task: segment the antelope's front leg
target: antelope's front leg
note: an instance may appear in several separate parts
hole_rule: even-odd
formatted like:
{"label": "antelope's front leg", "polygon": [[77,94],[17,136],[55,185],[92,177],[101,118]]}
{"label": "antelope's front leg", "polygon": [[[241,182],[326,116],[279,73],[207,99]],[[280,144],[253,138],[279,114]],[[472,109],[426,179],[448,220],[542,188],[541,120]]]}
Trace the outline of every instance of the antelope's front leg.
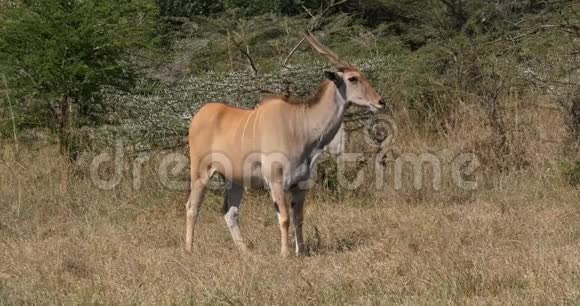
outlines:
{"label": "antelope's front leg", "polygon": [[281,255],[284,257],[289,257],[290,253],[288,245],[289,216],[289,211],[284,190],[281,184],[271,184],[271,193],[274,205],[277,211],[277,215],[280,228],[281,236]]}

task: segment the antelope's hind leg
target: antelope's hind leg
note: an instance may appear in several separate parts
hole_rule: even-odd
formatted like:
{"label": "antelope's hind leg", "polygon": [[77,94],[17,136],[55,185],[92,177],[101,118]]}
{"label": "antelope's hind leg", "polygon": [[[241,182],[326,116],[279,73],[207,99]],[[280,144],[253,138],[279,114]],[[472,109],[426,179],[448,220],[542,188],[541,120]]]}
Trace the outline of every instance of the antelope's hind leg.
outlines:
{"label": "antelope's hind leg", "polygon": [[185,248],[187,252],[192,252],[193,244],[194,227],[197,222],[199,216],[199,212],[204,196],[207,183],[200,179],[192,179],[191,186],[191,192],[188,201],[186,205],[186,243]]}
{"label": "antelope's hind leg", "polygon": [[305,201],[306,191],[302,190],[293,190],[291,196],[292,219],[294,226],[295,230],[296,250],[296,255],[306,255],[305,245],[303,237],[303,231],[304,209],[304,205]]}
{"label": "antelope's hind leg", "polygon": [[242,197],[244,190],[242,186],[232,183],[231,186],[226,188],[224,203],[224,218],[229,229],[233,240],[235,244],[241,252],[247,252],[247,247],[242,238],[238,220],[240,211]]}

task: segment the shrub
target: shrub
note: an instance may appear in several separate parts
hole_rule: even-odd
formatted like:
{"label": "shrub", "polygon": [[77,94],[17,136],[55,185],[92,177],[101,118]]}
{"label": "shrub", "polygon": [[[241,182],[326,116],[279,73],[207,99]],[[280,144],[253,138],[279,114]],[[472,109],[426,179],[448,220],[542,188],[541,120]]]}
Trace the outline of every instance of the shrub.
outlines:
{"label": "shrub", "polygon": [[59,136],[62,151],[72,157],[75,151],[71,136],[73,128],[93,123],[98,124],[99,114],[103,112],[103,105],[97,94],[105,86],[112,86],[125,89],[131,87],[137,74],[130,55],[154,42],[157,11],[152,0],[117,1],[111,0],[67,1],[39,0],[41,1],[23,1],[20,5],[0,11],[0,68],[5,72],[11,89],[20,94],[19,107],[33,118],[30,122],[41,122],[57,131]]}
{"label": "shrub", "polygon": [[580,185],[580,160],[575,160],[577,161],[567,162],[563,162],[561,165],[562,172],[564,176],[568,183],[574,186],[576,186]]}

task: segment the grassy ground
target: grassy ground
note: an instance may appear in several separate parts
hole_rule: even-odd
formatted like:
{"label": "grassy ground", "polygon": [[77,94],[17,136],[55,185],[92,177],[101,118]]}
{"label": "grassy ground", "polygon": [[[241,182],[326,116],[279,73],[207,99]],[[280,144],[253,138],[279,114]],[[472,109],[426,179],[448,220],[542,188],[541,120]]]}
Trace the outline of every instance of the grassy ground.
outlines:
{"label": "grassy ground", "polygon": [[131,190],[129,182],[114,191],[97,190],[83,174],[73,173],[57,155],[54,148],[26,149],[15,157],[11,148],[4,145],[0,169],[0,304],[159,304],[313,304],[332,303],[375,304],[379,303],[424,304],[577,304],[580,300],[580,221],[579,191],[560,181],[555,173],[498,175],[487,186],[456,201],[446,196],[423,197],[420,201],[410,201],[403,196],[375,197],[343,197],[321,192],[310,193],[305,230],[310,256],[284,260],[279,255],[278,230],[272,205],[267,195],[261,192],[247,194],[242,211],[242,229],[252,249],[251,256],[241,257],[234,248],[221,213],[222,200],[220,194],[209,194],[204,206],[196,237],[193,256],[182,251],[185,195],[160,188],[155,182],[149,182],[139,191]]}

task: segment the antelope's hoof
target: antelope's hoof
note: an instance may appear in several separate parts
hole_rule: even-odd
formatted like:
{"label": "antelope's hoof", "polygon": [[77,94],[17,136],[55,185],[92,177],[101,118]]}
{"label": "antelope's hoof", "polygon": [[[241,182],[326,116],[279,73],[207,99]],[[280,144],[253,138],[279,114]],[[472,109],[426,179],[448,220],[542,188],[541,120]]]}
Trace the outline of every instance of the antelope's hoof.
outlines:
{"label": "antelope's hoof", "polygon": [[283,258],[287,258],[290,257],[291,254],[289,250],[285,249],[287,250],[283,250],[281,251],[281,255]]}
{"label": "antelope's hoof", "polygon": [[240,245],[239,244],[238,249],[241,254],[249,254],[250,252],[246,245]]}

